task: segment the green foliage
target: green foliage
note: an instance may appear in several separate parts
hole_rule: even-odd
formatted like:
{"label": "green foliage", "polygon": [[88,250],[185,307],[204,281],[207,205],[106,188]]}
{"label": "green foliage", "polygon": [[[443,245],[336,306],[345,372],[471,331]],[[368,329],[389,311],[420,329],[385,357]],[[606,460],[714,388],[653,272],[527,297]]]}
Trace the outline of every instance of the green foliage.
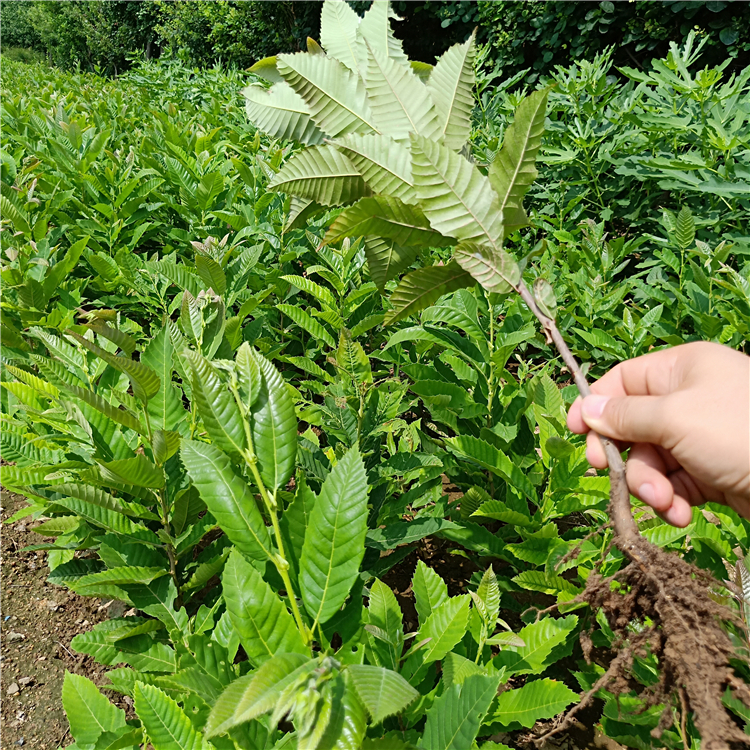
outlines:
{"label": "green foliage", "polygon": [[[72,647],[108,667],[109,687],[134,699],[136,715],[128,719],[84,678],[67,676],[62,698],[77,746],[193,748],[470,748],[501,732],[517,733],[562,712],[597,681],[600,667],[585,662],[577,637],[584,628],[601,654],[611,645],[607,620],[569,603],[591,574],[615,575],[623,563],[605,526],[609,479],[589,472],[582,440],[565,432],[565,411],[575,396],[524,304],[506,293],[526,282],[596,374],[621,358],[701,336],[741,347],[750,325],[742,137],[746,73],[728,83],[715,69],[692,75],[696,48],[677,50],[647,78],[617,88],[602,60],[557,72],[558,86],[522,96],[503,83],[471,128],[474,39],[461,40],[432,68],[411,65],[389,29],[390,8],[377,2],[360,21],[349,4],[326,2],[320,48],[265,61],[257,70],[276,79],[271,90],[236,73],[192,72],[171,61],[142,63],[116,81],[5,62],[2,158],[2,485],[30,499],[22,515],[43,519],[35,549],[48,551],[51,582],[84,595],[119,599],[137,611],[76,635]],[[674,530],[638,507],[638,521],[646,536],[722,577],[748,549],[750,526],[725,507],[711,505],[686,529]],[[678,727],[664,727],[663,707],[602,690],[601,730],[625,745],[656,748],[651,731],[661,726],[663,746],[683,747]],[[577,129],[596,119],[615,121],[628,96],[633,116],[591,148]],[[659,161],[660,176],[646,175],[658,150],[683,160],[691,153],[704,149],[710,174]],[[659,664],[643,654],[633,664],[633,680],[648,684]],[[677,96],[691,118],[686,134],[665,113]],[[697,187],[712,176],[723,181],[719,198]],[[544,184],[533,184],[537,161],[545,161]],[[553,602],[561,612],[534,616]]]}

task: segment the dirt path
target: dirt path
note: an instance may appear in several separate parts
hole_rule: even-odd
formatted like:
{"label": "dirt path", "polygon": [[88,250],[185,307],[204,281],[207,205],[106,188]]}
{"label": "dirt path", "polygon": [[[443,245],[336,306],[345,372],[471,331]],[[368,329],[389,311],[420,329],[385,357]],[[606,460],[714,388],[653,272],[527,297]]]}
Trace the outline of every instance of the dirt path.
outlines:
{"label": "dirt path", "polygon": [[[23,497],[2,491],[0,495],[2,527],[0,528],[2,581],[0,658],[2,662],[0,689],[2,693],[2,716],[0,723],[3,750],[16,750],[20,747],[50,750],[72,743],[61,701],[61,692],[65,670],[84,675],[99,685],[105,682],[105,669],[87,656],[74,653],[70,647],[71,638],[110,616],[108,608],[102,608],[102,600],[77,596],[65,589],[45,582],[49,573],[44,552],[21,552],[24,547],[46,540],[31,530],[40,522],[23,519],[11,525],[5,525],[5,520],[26,505]],[[125,709],[128,699],[114,693],[106,693]]]}

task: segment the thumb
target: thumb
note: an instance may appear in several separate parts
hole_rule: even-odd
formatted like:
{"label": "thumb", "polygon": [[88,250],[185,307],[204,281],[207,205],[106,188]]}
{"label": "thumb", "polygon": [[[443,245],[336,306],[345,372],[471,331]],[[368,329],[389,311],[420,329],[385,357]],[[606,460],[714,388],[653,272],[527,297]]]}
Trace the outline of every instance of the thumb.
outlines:
{"label": "thumb", "polygon": [[589,428],[602,435],[619,441],[649,443],[661,445],[665,435],[663,412],[664,398],[657,396],[635,396],[613,397],[602,395],[591,395],[583,399],[581,410],[583,420]]}

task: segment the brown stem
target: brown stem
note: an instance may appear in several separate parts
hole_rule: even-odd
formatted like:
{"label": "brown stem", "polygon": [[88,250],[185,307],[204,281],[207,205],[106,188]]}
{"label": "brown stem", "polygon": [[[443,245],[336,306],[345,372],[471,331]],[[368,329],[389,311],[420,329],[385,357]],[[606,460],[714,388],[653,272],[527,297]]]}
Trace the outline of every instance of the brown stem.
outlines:
{"label": "brown stem", "polygon": [[[629,491],[626,483],[625,465],[615,444],[607,438],[599,435],[599,439],[603,445],[609,466],[611,487],[609,512],[615,529],[615,542],[622,552],[632,559],[637,558],[636,545],[641,536],[632,514]],[[521,281],[516,289],[529,308],[541,323],[548,341],[553,342],[570,372],[581,395],[585,397],[591,394],[589,384],[556,325],[556,321],[542,313],[528,287]]]}

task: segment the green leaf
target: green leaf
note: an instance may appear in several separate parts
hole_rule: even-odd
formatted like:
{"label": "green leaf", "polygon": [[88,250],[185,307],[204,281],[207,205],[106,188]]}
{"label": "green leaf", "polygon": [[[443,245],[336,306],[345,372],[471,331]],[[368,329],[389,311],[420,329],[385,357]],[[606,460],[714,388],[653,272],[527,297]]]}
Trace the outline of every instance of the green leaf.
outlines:
{"label": "green leaf", "polygon": [[333,679],[333,686],[331,692],[331,710],[328,724],[317,745],[316,750],[357,750],[361,749],[367,726],[367,713],[357,693],[349,680],[340,675]]}
{"label": "green leaf", "polygon": [[420,624],[425,624],[432,613],[440,606],[449,599],[447,585],[438,574],[421,560],[419,560],[416,567],[412,581],[412,587],[415,597],[415,604]]}
{"label": "green leaf", "polygon": [[195,259],[196,270],[207,288],[212,290],[216,295],[223,295],[227,287],[226,275],[221,267],[214,259],[202,254],[196,254]]}
{"label": "green leaf", "polygon": [[303,601],[308,612],[315,622],[322,624],[332,617],[343,604],[356,577],[364,554],[364,543],[367,527],[367,498],[368,490],[365,469],[358,449],[355,445],[340,459],[325,480],[310,517],[310,525],[316,532],[305,537],[300,564],[300,583]]}
{"label": "green leaf", "polygon": [[309,651],[297,629],[293,618],[279,597],[264,580],[256,568],[241,557],[237,551],[233,549],[226,564],[222,577],[223,595],[230,618],[250,661],[258,667],[278,653],[297,653],[309,655]]}
{"label": "green leaf", "polygon": [[258,363],[252,353],[252,348],[248,342],[243,342],[238,349],[235,359],[236,369],[239,388],[245,410],[249,413],[256,401],[261,387],[261,375]]}
{"label": "green leaf", "polygon": [[116,344],[126,356],[130,357],[136,349],[136,343],[133,338],[123,331],[112,327],[101,321],[96,321],[86,325],[86,328],[93,331],[99,335]]}
{"label": "green leaf", "polygon": [[212,737],[225,732],[233,727],[258,717],[274,708],[283,689],[306,671],[311,671],[316,663],[299,654],[287,653],[277,655],[263,664],[259,669],[232,682],[215,704],[208,719],[205,730],[206,736]]}
{"label": "green leaf", "polygon": [[553,649],[565,642],[578,623],[578,618],[574,615],[559,619],[546,618],[526,626],[517,634],[526,645],[514,651],[504,650],[493,660],[493,665],[498,669],[505,667],[507,677],[516,674],[538,674],[547,666],[546,661]]}
{"label": "green leaf", "polygon": [[514,120],[504,135],[502,148],[490,166],[488,176],[493,189],[499,198],[500,219],[505,231],[505,236],[528,224],[528,218],[522,204],[524,195],[537,177],[535,163],[543,135],[548,89],[543,89],[534,92],[525,98],[516,109]]}
{"label": "green leaf", "polygon": [[82,401],[98,411],[109,419],[123,426],[136,432],[141,435],[147,435],[145,427],[129,412],[123,409],[117,407],[107,401],[102,397],[90,390],[72,385],[65,384],[65,389]]}
{"label": "green leaf", "polygon": [[399,140],[406,139],[411,132],[430,139],[439,137],[440,129],[437,113],[429,91],[410,68],[383,54],[380,50],[374,49],[365,41],[367,52],[367,67],[365,79],[365,87],[371,111],[371,120],[373,129]]}
{"label": "green leaf", "polygon": [[372,383],[373,379],[370,362],[361,345],[352,339],[351,333],[346,329],[342,329],[339,339],[339,343],[336,355],[336,364],[351,378],[355,384]]}
{"label": "green leaf", "polygon": [[336,308],[336,302],[328,289],[303,276],[286,275],[280,277],[304,292],[310,294],[325,305],[331,308]]}
{"label": "green leaf", "polygon": [[528,515],[516,510],[509,508],[504,502],[496,500],[489,500],[481,504],[482,505],[470,515],[474,517],[489,518],[501,521],[509,525],[525,527],[534,525],[533,519]]}
{"label": "green leaf", "polygon": [[682,251],[688,250],[693,246],[696,232],[695,227],[695,223],[691,213],[687,206],[683,206],[677,216],[674,227],[674,237],[677,247]]}
{"label": "green leaf", "polygon": [[447,688],[455,684],[462,684],[470,676],[479,674],[484,675],[485,671],[477,664],[454,652],[451,652],[446,655],[441,664],[442,674],[441,678]]}
{"label": "green leaf", "polygon": [[176,385],[172,383],[173,359],[173,347],[168,328],[166,324],[153,338],[141,355],[141,362],[156,372],[161,382],[159,391],[149,400],[147,408],[153,429],[174,430],[185,420],[186,413],[182,401],[181,393]]}
{"label": "green leaf", "polygon": [[475,283],[470,273],[461,268],[454,260],[446,265],[425,267],[412,272],[404,276],[397,288],[391,296],[389,301],[393,309],[388,312],[384,323],[388,325],[399,321],[433,304],[444,295],[462,288],[471,286]]}
{"label": "green leaf", "polygon": [[301,198],[314,201],[325,206],[337,206],[353,202],[372,193],[352,162],[331,145],[309,147],[290,158],[283,167],[267,185],[268,190],[283,192]]}
{"label": "green leaf", "polygon": [[261,477],[267,488],[273,492],[286,485],[294,470],[297,450],[297,422],[293,402],[286,384],[273,364],[257,352],[253,351],[262,378],[259,392],[251,412],[251,431],[254,451],[257,458]]}
{"label": "green leaf", "polygon": [[69,586],[74,592],[84,596],[94,596],[105,585],[109,584],[119,586],[126,584],[146,584],[162,576],[169,574],[167,570],[160,568],[134,567],[129,566],[109,569],[79,578]]}
{"label": "green leaf", "polygon": [[371,279],[376,285],[379,291],[383,294],[387,282],[396,277],[413,263],[417,256],[418,251],[416,247],[403,248],[390,241],[371,237],[364,240],[364,247]]}
{"label": "green leaf", "polygon": [[134,689],[135,710],[152,745],[155,750],[209,750],[209,746],[202,736],[193,726],[191,721],[175,701],[157,687],[137,682]]}
{"label": "green leaf", "polygon": [[455,44],[441,56],[431,73],[427,87],[435,104],[438,115],[439,135],[447,147],[456,151],[460,150],[469,138],[471,126],[470,118],[474,103],[473,89],[474,83],[475,31],[463,45]]}
{"label": "green leaf", "polygon": [[71,734],[79,745],[95,744],[102,733],[115,731],[126,725],[124,712],[114,706],[103,696],[92,682],[86,678],[66,671],[62,691],[62,703],[70,725]]}
{"label": "green leaf", "polygon": [[535,489],[523,473],[503,452],[483,440],[467,435],[463,435],[453,438],[446,439],[447,446],[458,454],[474,461],[482,467],[501,477],[512,486],[520,490],[532,500],[536,500],[537,496]]}
{"label": "green leaf", "polygon": [[359,664],[352,664],[347,667],[346,674],[350,677],[359,697],[362,701],[375,724],[382,722],[387,717],[400,713],[420,695],[403,677],[393,671],[382,667]]}
{"label": "green leaf", "polygon": [[165,277],[170,282],[184,291],[188,291],[195,299],[203,288],[202,281],[192,269],[182,264],[178,265],[167,261],[146,261],[145,266],[147,270],[158,273]]}
{"label": "green leaf", "polygon": [[402,144],[389,137],[375,134],[365,135],[351,134],[334,142],[335,147],[346,156],[357,169],[371,190],[375,193],[395,198],[410,204],[416,201],[412,178],[410,151]]}
{"label": "green leaf", "polygon": [[413,180],[419,204],[434,229],[446,236],[455,237],[462,241],[475,241],[497,250],[502,243],[503,231],[499,201],[488,180],[477,168],[463,157],[438,143],[412,135]]}
{"label": "green leaf", "polygon": [[213,366],[200,354],[191,351],[186,353],[185,357],[189,361],[192,373],[191,383],[192,387],[192,396],[197,406],[199,414],[212,441],[216,447],[229,454],[242,454],[247,446],[246,428],[237,403],[225,384],[221,382]]}
{"label": "green leaf", "polygon": [[277,69],[294,91],[303,98],[309,109],[312,118],[319,128],[329,136],[335,137],[351,133],[379,132],[369,105],[365,89],[360,78],[335,59],[322,55],[310,55],[306,53],[277,55]]}
{"label": "green leaf", "polygon": [[452,244],[452,240],[446,238],[433,230],[419,207],[407,205],[395,198],[383,195],[362,199],[339,214],[325,235],[324,243],[336,243],[346,237],[372,236],[387,238],[402,246],[432,246],[439,247]]}
{"label": "green leaf", "polygon": [[160,381],[158,375],[150,368],[140,362],[125,357],[112,354],[99,347],[73,331],[68,331],[67,335],[71,336],[85,347],[117,370],[125,374],[129,379],[133,388],[133,392],[136,398],[146,402],[160,390]]}
{"label": "green leaf", "polygon": [[483,603],[487,614],[487,620],[490,633],[494,629],[499,613],[500,601],[501,595],[496,576],[492,567],[488,567],[483,575],[477,590],[477,595]]}
{"label": "green leaf", "polygon": [[[131,537],[154,545],[159,543],[158,538],[151,530],[139,524],[135,523],[120,513],[85,501],[72,498],[63,498],[55,500],[55,502],[83,518],[95,526],[104,528],[116,534]],[[2,481],[7,482],[4,471]]]}
{"label": "green leaf", "polygon": [[491,675],[475,674],[467,677],[462,683],[453,684],[437,699],[428,711],[422,743],[425,750],[464,750],[471,747],[478,733],[483,720],[497,691],[500,675]]}
{"label": "green leaf", "polygon": [[550,679],[544,679],[531,682],[518,689],[505,691],[498,696],[495,708],[488,720],[506,726],[517,723],[526,728],[532,727],[536,721],[554,717],[572,703],[578,700],[579,696],[571,690],[563,683]]}
{"label": "green leaf", "polygon": [[410,674],[410,682],[417,683],[423,674],[422,668],[435,661],[439,661],[458,644],[463,637],[467,629],[470,609],[470,596],[466,594],[449,599],[438,606],[420,627],[415,639],[415,644],[430,639],[425,645],[408,659],[404,669]]}
{"label": "green leaf", "polygon": [[144,455],[140,453],[131,458],[117,460],[101,464],[102,475],[105,479],[110,479],[139,487],[151,489],[159,489],[165,487],[165,475],[163,469],[155,465]]}
{"label": "green leaf", "polygon": [[320,340],[329,347],[333,349],[336,345],[334,338],[331,335],[318,321],[314,319],[304,310],[293,305],[285,304],[278,304],[276,307],[279,311],[286,315],[295,323],[306,331],[316,340]]}
{"label": "green leaf", "polygon": [[257,75],[270,83],[276,83],[283,82],[283,79],[278,72],[276,68],[276,56],[270,56],[261,59],[250,67],[249,71]]}
{"label": "green leaf", "polygon": [[517,287],[521,280],[521,269],[513,258],[500,247],[494,250],[490,247],[473,242],[461,242],[454,250],[454,256],[459,265],[466,271],[487,291],[500,294],[505,294]]}
{"label": "green leaf", "polygon": [[245,481],[235,474],[229,457],[214,446],[184,439],[180,453],[182,461],[194,485],[211,513],[232,542],[248,559],[262,561],[273,558],[270,535],[264,523],[253,494]]}
{"label": "green leaf", "polygon": [[371,587],[368,606],[369,624],[372,629],[370,633],[370,643],[376,659],[380,665],[389,669],[398,670],[401,656],[401,646],[403,635],[402,612],[392,590],[376,578]]}

